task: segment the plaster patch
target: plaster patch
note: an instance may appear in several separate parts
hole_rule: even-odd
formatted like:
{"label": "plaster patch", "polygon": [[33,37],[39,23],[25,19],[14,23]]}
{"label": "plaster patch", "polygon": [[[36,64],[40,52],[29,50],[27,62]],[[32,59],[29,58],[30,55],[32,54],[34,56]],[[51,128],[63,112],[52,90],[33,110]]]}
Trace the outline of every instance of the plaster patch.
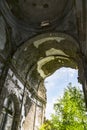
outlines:
{"label": "plaster patch", "polygon": [[47,37],[49,38],[44,38],[36,41],[33,43],[36,48],[37,48],[42,44],[47,41],[52,40],[56,40],[57,42],[61,42],[61,41],[66,39],[62,37],[61,37]]}
{"label": "plaster patch", "polygon": [[5,86],[8,90],[9,93],[12,93],[16,95],[18,99],[19,99],[23,98],[21,97],[23,94],[23,90],[18,88],[16,84],[15,86],[15,82],[12,81],[8,75],[5,83]]}
{"label": "plaster patch", "polygon": [[27,51],[28,48],[26,47],[25,46],[24,51]]}
{"label": "plaster patch", "polygon": [[8,73],[11,77],[14,82],[17,82],[17,85],[22,89],[24,89],[24,86],[16,76],[11,69],[9,69]]}
{"label": "plaster patch", "polygon": [[46,56],[56,55],[60,55],[69,57],[69,56],[65,54],[62,50],[58,50],[54,48],[50,48],[52,49],[46,51]]}
{"label": "plaster patch", "polygon": [[41,77],[43,78],[47,77],[46,76],[43,70],[42,71],[42,66],[48,62],[55,59],[55,57],[54,56],[50,56],[50,57],[45,58],[39,61],[38,60],[37,66],[37,70]]}
{"label": "plaster patch", "polygon": [[24,130],[23,125],[24,120],[25,122],[25,113],[24,104],[23,102],[22,109],[22,117],[21,126],[21,130]]}
{"label": "plaster patch", "polygon": [[70,59],[67,57],[56,56],[56,58],[65,59],[69,61]]}
{"label": "plaster patch", "polygon": [[[42,70],[42,66],[45,65],[48,62],[55,59],[55,58],[58,58],[59,59],[59,62],[62,62],[63,63],[62,59],[65,59],[69,61],[70,59],[66,57],[61,57],[61,56],[50,56],[50,57],[47,57],[37,62],[37,70],[40,75],[43,78],[47,77],[48,75],[45,74],[44,71]],[[49,75],[50,75],[50,74]]]}
{"label": "plaster patch", "polygon": [[8,74],[11,76],[13,76],[13,71],[10,69],[9,68]]}

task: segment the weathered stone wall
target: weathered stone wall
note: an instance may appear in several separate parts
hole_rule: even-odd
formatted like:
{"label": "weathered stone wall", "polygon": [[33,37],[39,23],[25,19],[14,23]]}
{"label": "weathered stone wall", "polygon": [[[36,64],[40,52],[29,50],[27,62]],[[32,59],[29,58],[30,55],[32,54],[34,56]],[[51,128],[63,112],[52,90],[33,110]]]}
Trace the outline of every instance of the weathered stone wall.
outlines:
{"label": "weathered stone wall", "polygon": [[[71,66],[75,68],[78,67],[79,71],[79,81],[83,84],[83,88],[85,95],[86,103],[87,105],[87,18],[86,20],[87,14],[87,0],[76,0],[74,3],[73,0],[56,0],[55,4],[53,0],[40,2],[41,1],[29,0],[25,1],[21,0],[14,1],[8,0],[0,0],[0,114],[3,108],[3,104],[6,98],[11,97],[14,102],[15,108],[16,110],[14,124],[12,130],[22,129],[27,130],[38,130],[39,125],[43,122],[44,118],[44,113],[46,101],[46,89],[44,88],[43,81],[45,77],[53,73],[54,71],[62,66]],[[14,69],[9,69],[12,65],[13,63]],[[35,38],[33,38],[37,35],[39,35]],[[39,34],[45,33],[42,35]],[[14,126],[17,126],[16,129]]]}
{"label": "weathered stone wall", "polygon": [[20,125],[19,121],[20,123],[21,109],[22,102],[23,88],[24,88],[22,84],[13,73],[9,68],[8,74],[5,81],[2,91],[1,95],[0,96],[0,114],[2,111],[5,99],[9,97],[12,98],[13,102],[14,102],[15,110],[14,121],[17,125],[16,124],[17,127],[13,129],[18,129],[18,126],[20,130]]}
{"label": "weathered stone wall", "polygon": [[[32,105],[29,112],[28,112],[24,122],[23,123],[23,129],[26,130],[33,130],[34,126],[34,122],[35,108],[35,104],[32,104]],[[29,104],[28,103],[28,105],[29,105]]]}
{"label": "weathered stone wall", "polygon": [[36,106],[36,113],[35,126],[35,130],[39,130],[40,126],[43,122],[42,123],[43,113],[43,107],[42,106],[40,107],[41,106]]}
{"label": "weathered stone wall", "polygon": [[[28,92],[30,91],[26,88],[27,87],[23,85],[12,71],[13,70],[9,69],[8,74],[6,78],[6,79],[2,92],[0,96],[0,113],[1,113],[3,108],[3,104],[6,98],[11,97],[15,103],[15,108],[16,112],[14,117],[15,119],[15,123],[16,121],[18,125],[18,129],[21,130],[34,130],[32,129],[38,130],[37,128],[36,121],[37,119],[38,125],[39,128],[42,123],[42,118],[44,118],[43,115],[43,103],[40,103],[42,102],[38,100],[40,99],[35,99],[34,94],[33,97],[31,92]],[[13,98],[13,94],[15,97],[17,98]],[[39,106],[38,108],[37,110],[37,106]],[[42,94],[44,94],[43,92]],[[9,123],[11,123],[10,121]],[[13,129],[15,130],[15,128]]]}

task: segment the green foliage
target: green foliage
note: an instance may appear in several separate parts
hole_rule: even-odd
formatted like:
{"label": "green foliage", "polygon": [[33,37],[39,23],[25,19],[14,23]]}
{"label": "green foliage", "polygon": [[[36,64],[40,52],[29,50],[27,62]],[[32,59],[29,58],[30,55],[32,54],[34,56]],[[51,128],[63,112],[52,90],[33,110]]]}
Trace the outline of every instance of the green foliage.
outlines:
{"label": "green foliage", "polygon": [[[83,92],[79,89],[75,88],[77,87],[72,87],[71,82],[67,87],[67,89],[65,89],[63,97],[57,100],[57,101],[54,105],[55,114],[53,114],[51,115],[51,119],[48,124],[49,124],[49,128],[47,127],[46,129],[44,126],[44,129],[39,129],[42,130],[87,130],[87,119],[86,110],[84,98]],[[43,126],[45,125],[47,124],[43,124]]]}
{"label": "green foliage", "polygon": [[46,120],[42,126],[41,126],[40,130],[52,130],[52,125],[50,120]]}

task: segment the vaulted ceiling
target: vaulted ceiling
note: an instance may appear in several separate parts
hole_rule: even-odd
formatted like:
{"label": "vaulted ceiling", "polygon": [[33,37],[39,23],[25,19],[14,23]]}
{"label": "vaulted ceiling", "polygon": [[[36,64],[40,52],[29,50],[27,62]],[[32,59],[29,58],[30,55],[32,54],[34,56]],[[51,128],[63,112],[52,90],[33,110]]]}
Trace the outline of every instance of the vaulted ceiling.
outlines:
{"label": "vaulted ceiling", "polygon": [[[2,36],[4,40],[3,42],[5,46],[2,45],[3,49],[2,50],[4,56],[3,57],[7,58],[7,52],[8,52],[10,56],[13,60],[12,59],[12,64],[16,71],[19,76],[23,78],[21,79],[29,81],[29,85],[32,85],[32,80],[35,86],[39,81],[43,79],[47,76],[51,74],[57,69],[63,66],[67,66],[66,67],[70,66],[73,68],[77,68],[78,65],[80,69],[81,70],[82,64],[81,59],[83,56],[84,61],[87,62],[87,54],[86,27],[87,22],[86,19],[86,11],[87,1],[85,0],[47,0],[1,0],[0,3],[0,9],[1,13],[0,16],[2,16],[4,22],[3,27],[4,25]],[[5,43],[6,39],[7,41],[5,45]],[[81,76],[82,70],[80,73]],[[6,32],[5,34],[5,30],[6,28]],[[79,65],[80,62],[80,67]]]}

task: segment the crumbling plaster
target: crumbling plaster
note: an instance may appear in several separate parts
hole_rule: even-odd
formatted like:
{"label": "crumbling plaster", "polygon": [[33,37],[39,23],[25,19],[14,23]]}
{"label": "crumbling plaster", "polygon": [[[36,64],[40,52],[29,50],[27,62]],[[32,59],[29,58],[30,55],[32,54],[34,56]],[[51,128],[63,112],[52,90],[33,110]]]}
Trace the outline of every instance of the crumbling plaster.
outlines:
{"label": "crumbling plaster", "polygon": [[[25,0],[27,1],[21,0],[0,0],[0,113],[3,107],[4,99],[14,94],[13,98],[17,101],[18,107],[15,119],[17,126],[14,130],[24,130],[29,128],[31,130],[38,130],[38,126],[45,120],[40,117],[44,117],[44,113],[46,101],[46,91],[43,85],[43,81],[47,76],[52,74],[56,70],[63,66],[78,69],[79,72],[78,77],[78,81],[82,83],[85,96],[86,104],[87,106],[87,18],[87,1],[85,0],[56,0],[54,4],[54,0],[47,1],[43,0],[41,3],[41,0]],[[33,118],[28,122],[30,118],[28,116],[32,114],[36,118]],[[38,110],[42,114],[39,116]],[[42,105],[41,109],[37,107]],[[36,117],[39,122],[37,122]]]}

